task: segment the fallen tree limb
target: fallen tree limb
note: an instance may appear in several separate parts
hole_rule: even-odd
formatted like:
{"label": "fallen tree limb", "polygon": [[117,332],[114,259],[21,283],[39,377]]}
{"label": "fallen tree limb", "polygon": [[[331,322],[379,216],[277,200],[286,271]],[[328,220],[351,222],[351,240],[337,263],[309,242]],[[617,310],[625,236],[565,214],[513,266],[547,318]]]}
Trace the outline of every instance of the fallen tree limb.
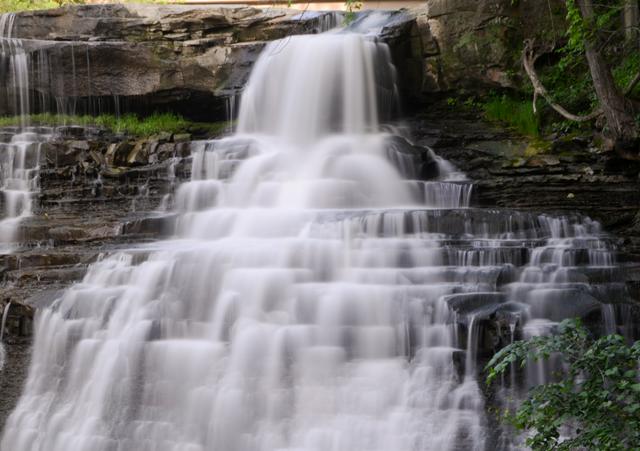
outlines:
{"label": "fallen tree limb", "polygon": [[532,40],[526,40],[523,52],[523,66],[534,88],[533,107],[534,113],[537,113],[536,101],[538,96],[543,97],[550,106],[563,117],[572,121],[581,122],[585,122],[593,120],[603,114],[603,111],[599,108],[587,115],[576,115],[571,113],[554,101],[540,80],[535,70],[535,62],[539,56],[535,53]]}
{"label": "fallen tree limb", "polygon": [[629,95],[640,81],[640,72],[636,74],[636,76],[631,81],[624,91],[625,96]]}

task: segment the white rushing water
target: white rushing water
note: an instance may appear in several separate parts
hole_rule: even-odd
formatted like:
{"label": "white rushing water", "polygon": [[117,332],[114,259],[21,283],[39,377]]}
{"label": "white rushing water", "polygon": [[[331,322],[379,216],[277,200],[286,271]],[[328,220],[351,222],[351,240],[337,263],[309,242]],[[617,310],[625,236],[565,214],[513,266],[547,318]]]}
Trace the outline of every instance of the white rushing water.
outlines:
{"label": "white rushing water", "polygon": [[95,44],[84,41],[69,41],[25,39],[20,36],[20,19],[13,13],[0,14],[0,114],[20,116],[22,128],[29,126],[30,114],[43,113],[54,113],[60,115],[97,115],[108,113],[118,116],[123,112],[121,106],[122,99],[95,81],[92,76],[91,57]]}
{"label": "white rushing water", "polygon": [[1,71],[7,71],[2,78],[5,82],[4,89],[0,90],[0,103],[6,106],[20,118],[20,127],[4,129],[0,141],[0,191],[3,197],[4,214],[0,219],[0,252],[10,251],[17,238],[19,223],[32,214],[32,196],[39,188],[39,172],[42,143],[49,138],[47,131],[27,127],[29,121],[31,88],[30,81],[29,58],[23,47],[23,41],[15,38],[15,14],[1,14],[0,19],[0,59]]}
{"label": "white rushing water", "polygon": [[441,177],[425,182],[416,181],[420,157],[393,144],[403,142],[379,130],[381,109],[395,98],[394,73],[386,46],[357,34],[336,33],[288,38],[268,45],[256,65],[241,101],[237,136],[193,145],[192,178],[178,189],[174,202],[178,220],[175,239],[112,255],[91,266],[83,281],[65,292],[52,308],[37,313],[31,371],[20,402],[8,420],[2,440],[2,451],[379,451],[480,450],[487,446],[488,428],[477,373],[476,350],[483,346],[482,321],[498,312],[514,324],[522,317],[559,319],[544,300],[569,296],[572,289],[588,293],[589,285],[573,276],[581,258],[591,265],[606,252],[596,224],[571,219],[468,209],[470,184],[447,179],[452,167],[433,159]]}
{"label": "white rushing water", "polygon": [[30,92],[29,57],[23,46],[23,40],[15,38],[15,13],[0,14],[0,77],[4,83],[0,100],[7,111],[11,111],[21,117],[21,126],[26,126],[30,109]]}
{"label": "white rushing water", "polygon": [[42,144],[48,139],[48,135],[26,131],[12,135],[6,134],[11,137],[8,143],[0,143],[0,191],[4,198],[4,215],[0,221],[0,249],[4,251],[9,250],[19,237],[17,236],[20,222],[32,214],[32,197],[39,187],[39,174]]}

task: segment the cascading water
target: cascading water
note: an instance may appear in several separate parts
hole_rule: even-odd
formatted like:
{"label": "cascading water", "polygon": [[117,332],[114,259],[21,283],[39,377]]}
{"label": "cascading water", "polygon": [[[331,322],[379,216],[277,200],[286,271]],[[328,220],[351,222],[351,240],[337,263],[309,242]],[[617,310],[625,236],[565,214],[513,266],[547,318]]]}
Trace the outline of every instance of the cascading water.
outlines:
{"label": "cascading water", "polygon": [[10,245],[17,240],[18,227],[21,220],[32,214],[32,196],[39,188],[39,169],[41,154],[41,146],[48,138],[48,134],[39,134],[26,131],[21,133],[17,133],[11,137],[9,143],[0,143],[0,180],[2,184],[0,190],[4,197],[4,205],[5,213],[4,218],[0,220],[0,250],[6,251],[10,249]]}
{"label": "cascading water", "polygon": [[5,83],[4,89],[5,93],[3,101],[9,110],[20,116],[21,120],[21,126],[26,126],[30,109],[30,95],[28,55],[23,46],[23,41],[14,37],[15,14],[10,13],[0,15],[0,73]]}
{"label": "cascading water", "polygon": [[6,358],[6,351],[4,347],[4,339],[6,324],[8,316],[11,306],[11,301],[4,306],[4,307],[0,316],[0,371],[4,370],[4,366]]}
{"label": "cascading water", "polygon": [[38,188],[41,143],[48,139],[48,135],[41,130],[27,127],[29,121],[31,88],[30,83],[29,57],[25,51],[22,40],[14,38],[15,14],[1,14],[0,19],[0,64],[6,76],[5,93],[0,102],[12,106],[12,110],[20,117],[21,128],[5,130],[0,147],[0,190],[3,195],[5,215],[0,221],[0,252],[9,251],[16,240],[20,220],[32,214],[32,195]]}
{"label": "cascading water", "polygon": [[94,96],[95,83],[92,78],[91,57],[92,43],[84,42],[24,39],[20,37],[20,25],[14,13],[0,14],[0,81],[4,85],[0,92],[0,114],[21,116],[21,127],[29,126],[29,114],[42,113],[56,113],[62,120],[64,115],[114,113],[118,117],[121,112],[119,96],[103,92]]}
{"label": "cascading water", "polygon": [[[315,36],[297,36],[269,44],[256,64],[241,101],[237,136],[193,145],[191,181],[178,188],[174,203],[178,219],[175,239],[115,254],[91,266],[83,281],[65,292],[51,308],[37,313],[31,371],[20,402],[6,424],[1,449],[16,451],[270,451],[340,451],[479,450],[488,445],[489,429],[478,379],[477,351],[488,347],[487,320],[502,317],[507,328],[540,318],[555,321],[573,312],[556,304],[579,292],[583,298],[580,314],[597,308],[616,284],[588,284],[590,273],[613,270],[609,251],[595,224],[579,220],[468,208],[470,183],[446,179],[452,168],[380,130],[379,122],[395,93],[394,74],[387,47],[359,34],[332,33]],[[415,179],[441,174],[429,182]]]}

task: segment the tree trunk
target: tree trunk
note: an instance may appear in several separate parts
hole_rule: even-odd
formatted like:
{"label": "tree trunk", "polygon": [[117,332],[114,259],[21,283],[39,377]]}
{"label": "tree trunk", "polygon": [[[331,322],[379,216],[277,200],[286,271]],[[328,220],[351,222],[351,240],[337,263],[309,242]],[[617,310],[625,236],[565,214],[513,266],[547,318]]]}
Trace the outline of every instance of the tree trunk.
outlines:
{"label": "tree trunk", "polygon": [[[637,146],[638,128],[633,116],[630,105],[616,85],[609,67],[598,49],[597,41],[588,37],[585,43],[585,51],[596,94],[607,123],[610,132],[619,145],[624,147]],[[584,21],[588,24],[592,24],[595,19],[595,14],[592,0],[576,0]]]}
{"label": "tree trunk", "polygon": [[639,31],[640,21],[640,6],[638,0],[625,0],[623,19],[624,23],[626,40],[632,47],[637,48],[640,44],[640,35]]}

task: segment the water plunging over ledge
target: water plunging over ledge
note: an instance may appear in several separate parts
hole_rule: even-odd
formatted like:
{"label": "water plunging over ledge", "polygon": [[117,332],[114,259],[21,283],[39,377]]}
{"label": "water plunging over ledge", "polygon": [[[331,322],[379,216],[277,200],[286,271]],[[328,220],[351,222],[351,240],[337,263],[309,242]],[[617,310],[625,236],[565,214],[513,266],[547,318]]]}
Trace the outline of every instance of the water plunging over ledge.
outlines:
{"label": "water plunging over ledge", "polygon": [[12,135],[8,143],[0,143],[0,180],[2,184],[0,190],[3,196],[5,215],[0,221],[0,252],[8,251],[18,239],[17,233],[20,221],[32,214],[32,196],[38,189],[40,160],[42,143],[48,139],[48,134],[34,133],[26,130]]}
{"label": "water plunging over ledge", "polygon": [[557,218],[532,214],[468,208],[471,188],[448,164],[383,131],[379,120],[395,107],[394,72],[386,46],[360,34],[332,33],[315,36],[297,36],[268,44],[256,65],[241,100],[237,134],[229,138],[193,144],[191,181],[178,188],[173,205],[178,218],[175,238],[113,255],[91,266],[83,281],[66,291],[52,308],[38,312],[31,371],[21,400],[5,426],[1,449],[17,451],[206,451],[267,451],[274,450],[337,451],[482,450],[488,445],[490,432],[478,379],[479,357],[500,334],[489,327],[502,324],[509,332],[528,324],[530,333],[567,316],[608,313],[612,329],[617,327],[615,315],[602,304],[614,297],[624,299],[624,287],[617,281],[611,248],[596,223],[577,217]]}
{"label": "water plunging over ledge", "polygon": [[2,80],[6,82],[0,98],[0,104],[9,105],[14,113],[20,116],[20,127],[4,131],[0,140],[0,190],[3,196],[4,214],[0,219],[0,253],[10,252],[17,239],[18,228],[22,219],[32,214],[32,194],[38,190],[41,144],[49,138],[50,130],[35,130],[28,127],[28,116],[30,112],[30,73],[27,53],[24,50],[22,40],[14,38],[15,14],[1,14],[0,19],[0,73]]}

